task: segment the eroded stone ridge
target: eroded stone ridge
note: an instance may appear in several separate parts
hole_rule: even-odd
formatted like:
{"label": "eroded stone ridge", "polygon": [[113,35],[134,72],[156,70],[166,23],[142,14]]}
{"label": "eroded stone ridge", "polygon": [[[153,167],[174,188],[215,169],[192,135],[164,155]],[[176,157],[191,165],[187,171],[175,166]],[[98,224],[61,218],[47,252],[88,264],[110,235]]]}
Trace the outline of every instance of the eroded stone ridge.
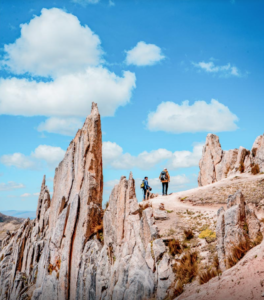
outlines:
{"label": "eroded stone ridge", "polygon": [[234,249],[237,245],[240,248],[250,246],[249,243],[255,243],[259,235],[263,236],[262,235],[260,222],[257,217],[253,209],[251,209],[246,205],[243,194],[239,190],[233,195],[229,195],[227,202],[227,210],[225,211],[223,207],[219,209],[217,214],[218,218],[216,227],[217,243],[218,258],[221,270],[223,271],[230,267],[229,259],[232,259]]}
{"label": "eroded stone ridge", "polygon": [[45,178],[44,176],[38,201],[37,216],[35,220],[31,221],[29,219],[25,220],[17,232],[12,234],[7,234],[6,238],[3,241],[3,248],[0,254],[0,299],[29,299],[28,297],[32,294],[38,273],[40,258],[44,248],[47,243],[48,235],[50,204],[50,196],[49,191],[45,183]]}
{"label": "eroded stone ridge", "polygon": [[203,148],[202,157],[199,163],[200,171],[198,178],[198,182],[199,186],[202,186],[213,183],[220,180],[236,174],[247,173],[251,173],[255,174],[264,171],[264,135],[257,137],[252,147],[251,152],[243,147],[226,151],[223,151],[219,141],[219,137],[213,134],[207,134],[206,142]]}
{"label": "eroded stone ridge", "polygon": [[81,271],[80,267],[83,253],[87,243],[94,232],[94,228],[101,222],[103,181],[102,170],[102,142],[100,117],[97,106],[93,102],[91,113],[68,147],[64,158],[56,170],[54,181],[54,193],[51,201],[48,189],[45,184],[45,176],[42,183],[36,214],[35,221],[26,220],[22,225],[17,233],[12,236],[8,236],[3,242],[3,248],[1,252],[0,275],[1,284],[0,291],[0,299],[37,299],[41,300],[48,299],[77,299],[77,286]]}
{"label": "eroded stone ridge", "polygon": [[[119,184],[115,186],[110,196],[108,208],[103,213],[102,206],[103,178],[102,173],[102,142],[100,116],[96,105],[93,104],[91,113],[69,146],[62,161],[55,172],[53,196],[51,200],[44,176],[37,207],[35,221],[25,220],[18,232],[7,236],[3,242],[3,248],[0,254],[0,300],[23,300],[27,299],[38,300],[63,300],[106,299],[135,300],[155,298],[161,300],[165,298],[170,287],[174,280],[170,257],[166,250],[164,242],[160,239],[153,215],[152,206],[144,209],[137,202],[135,191],[135,182],[131,173],[128,179],[121,177]],[[98,239],[97,232],[98,228],[102,228],[103,222],[103,234]]]}

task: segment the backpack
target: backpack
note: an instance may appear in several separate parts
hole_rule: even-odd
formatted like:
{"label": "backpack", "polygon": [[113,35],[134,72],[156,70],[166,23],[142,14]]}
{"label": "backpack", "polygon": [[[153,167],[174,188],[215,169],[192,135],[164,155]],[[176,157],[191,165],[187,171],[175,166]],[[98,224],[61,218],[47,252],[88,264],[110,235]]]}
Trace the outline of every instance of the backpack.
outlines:
{"label": "backpack", "polygon": [[160,177],[161,181],[164,181],[168,179],[167,175],[165,171],[162,171]]}
{"label": "backpack", "polygon": [[142,180],[142,182],[140,186],[140,188],[144,189],[144,180]]}

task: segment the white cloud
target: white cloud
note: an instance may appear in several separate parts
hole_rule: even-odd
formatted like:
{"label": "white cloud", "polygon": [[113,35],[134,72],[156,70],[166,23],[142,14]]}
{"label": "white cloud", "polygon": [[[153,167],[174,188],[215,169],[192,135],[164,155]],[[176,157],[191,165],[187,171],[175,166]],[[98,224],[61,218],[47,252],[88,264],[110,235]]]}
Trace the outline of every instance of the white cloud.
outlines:
{"label": "white cloud", "polygon": [[107,141],[108,142],[103,142],[103,144],[102,148],[104,161],[106,164],[110,163],[115,159],[122,155],[123,150],[120,146],[115,143],[114,143]]}
{"label": "white cloud", "polygon": [[59,147],[54,147],[45,145],[41,145],[36,148],[34,152],[32,152],[30,156],[25,156],[24,154],[18,153],[4,155],[0,157],[0,162],[7,166],[13,166],[20,169],[29,169],[34,170],[39,169],[43,166],[43,162],[45,165],[46,163],[49,168],[53,168],[57,167],[58,163],[64,158],[65,151]]}
{"label": "white cloud", "polygon": [[114,2],[111,0],[109,0],[109,6],[115,6],[115,2]]}
{"label": "white cloud", "polygon": [[16,40],[13,44],[4,45],[5,54],[3,64],[7,66],[13,73],[20,74],[29,73],[33,75],[44,76],[57,76],[62,74],[83,71],[89,66],[95,66],[99,64],[101,60],[102,51],[100,47],[100,40],[98,36],[94,34],[88,26],[81,26],[77,17],[60,9],[54,8],[50,9],[42,9],[40,16],[36,16],[27,24],[21,24],[21,37]]}
{"label": "white cloud", "polygon": [[189,101],[183,101],[181,105],[171,102],[163,102],[158,106],[156,111],[149,113],[147,125],[148,129],[152,131],[164,131],[174,133],[211,131],[212,132],[230,131],[235,130],[239,127],[234,123],[238,121],[238,117],[229,110],[229,108],[216,100],[212,99],[208,104],[204,101],[196,101],[193,105],[189,105]]}
{"label": "white cloud", "polygon": [[18,189],[25,188],[25,185],[21,183],[17,183],[12,181],[7,182],[9,183],[0,183],[0,191],[8,191]]}
{"label": "white cloud", "polygon": [[[169,185],[171,190],[172,188],[174,189],[182,187],[190,182],[189,178],[185,175],[178,175],[174,176],[170,176],[170,183]],[[149,179],[149,185],[153,188],[159,188],[161,187],[161,183],[159,178],[155,178],[153,179]]]}
{"label": "white cloud", "polygon": [[114,179],[109,181],[108,181],[104,183],[104,187],[108,188],[112,188],[119,183],[120,180],[116,179]]}
{"label": "white cloud", "polygon": [[[40,16],[36,16],[27,24],[21,24],[21,36],[12,44],[4,46],[5,54],[1,64],[16,74],[33,75],[33,78],[10,77],[0,79],[0,114],[31,116],[45,116],[53,118],[40,125],[38,129],[70,135],[80,122],[77,118],[83,118],[90,114],[91,102],[97,102],[102,116],[113,116],[118,107],[126,105],[130,100],[133,90],[136,86],[136,79],[135,74],[128,71],[119,76],[102,66],[103,61],[100,38],[92,32],[87,25],[82,26],[76,16],[56,8],[43,9]],[[72,118],[66,129],[61,130],[62,118]],[[34,76],[48,77],[46,81],[39,77],[35,78]]]}
{"label": "white cloud", "polygon": [[133,168],[137,168],[143,170],[151,169],[159,164],[161,168],[166,167],[171,170],[182,168],[186,168],[196,166],[198,166],[202,153],[203,144],[199,143],[193,146],[193,151],[178,151],[172,152],[165,149],[160,149],[149,152],[145,151],[141,153],[137,156],[133,156],[128,153],[123,153],[123,149],[115,143],[109,142],[103,142],[103,162],[105,167],[116,169],[121,169],[130,170]]}
{"label": "white cloud", "polygon": [[233,66],[229,63],[225,65],[221,66],[217,66],[213,63],[215,62],[209,61],[211,62],[206,62],[192,63],[195,67],[206,72],[211,73],[219,73],[219,75],[226,77],[233,76],[237,76],[237,77],[241,76],[241,74],[238,69],[237,67]]}
{"label": "white cloud", "polygon": [[36,162],[32,161],[33,160],[29,157],[21,153],[13,153],[15,154],[10,154],[1,156],[0,158],[0,162],[5,165],[8,166],[15,166],[16,168],[23,169],[36,169]]}
{"label": "white cloud", "polygon": [[203,143],[196,143],[193,148],[193,152],[189,151],[175,151],[170,161],[170,165],[172,169],[185,168],[196,166],[198,166],[200,160],[202,155]]}
{"label": "white cloud", "polygon": [[86,6],[89,4],[95,4],[99,3],[100,0],[72,0],[73,3],[76,3],[81,5],[85,7]]}
{"label": "white cloud", "polygon": [[153,44],[147,44],[143,41],[141,41],[137,43],[137,44],[134,48],[128,51],[126,51],[127,55],[126,58],[126,62],[128,65],[145,66],[153,65],[165,58],[165,57],[162,53],[160,48],[157,46]]}
{"label": "white cloud", "polygon": [[30,116],[38,115],[59,117],[57,116],[70,117],[85,117],[89,114],[92,101],[97,101],[102,116],[112,116],[117,108],[128,103],[130,99],[132,91],[135,86],[135,75],[128,71],[124,72],[123,77],[119,77],[102,67],[89,68],[85,73],[81,73],[77,75],[69,74],[60,77],[51,82],[38,82],[33,80],[12,78],[4,79],[0,79],[0,110],[1,114]]}
{"label": "white cloud", "polygon": [[41,131],[45,131],[53,133],[59,133],[59,134],[72,136],[75,135],[78,129],[82,128],[83,124],[82,120],[78,118],[62,118],[52,117],[50,118],[49,118],[44,122],[39,125],[37,129],[41,132]]}
{"label": "white cloud", "polygon": [[27,193],[25,193],[20,196],[22,197],[28,197],[32,195],[28,193]]}
{"label": "white cloud", "polygon": [[59,147],[55,147],[46,145],[39,145],[31,155],[33,157],[39,160],[44,160],[50,168],[56,167],[58,164],[63,158],[65,154],[65,151]]}
{"label": "white cloud", "polygon": [[25,193],[20,196],[20,197],[25,198],[30,197],[34,197],[39,196],[39,193],[32,193],[34,194],[29,193]]}

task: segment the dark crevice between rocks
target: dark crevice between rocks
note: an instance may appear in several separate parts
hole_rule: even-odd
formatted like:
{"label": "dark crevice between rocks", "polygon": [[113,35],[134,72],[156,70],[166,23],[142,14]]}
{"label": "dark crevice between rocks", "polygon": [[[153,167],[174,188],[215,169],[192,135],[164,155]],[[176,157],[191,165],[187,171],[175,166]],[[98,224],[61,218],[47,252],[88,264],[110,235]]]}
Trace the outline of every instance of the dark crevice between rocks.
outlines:
{"label": "dark crevice between rocks", "polygon": [[69,268],[68,279],[67,277],[68,284],[67,289],[68,287],[67,295],[66,295],[68,300],[71,298],[70,280],[71,276],[71,268],[73,252],[73,246],[76,236],[76,229],[79,219],[80,208],[80,204],[79,195],[78,196],[78,204],[77,215],[74,226],[73,233],[71,240],[70,248],[69,253]]}
{"label": "dark crevice between rocks", "polygon": [[63,239],[66,235],[66,229],[68,221],[69,213],[70,209],[70,205],[68,205],[66,216],[65,221],[64,227],[63,234],[60,245],[61,248],[61,244]]}

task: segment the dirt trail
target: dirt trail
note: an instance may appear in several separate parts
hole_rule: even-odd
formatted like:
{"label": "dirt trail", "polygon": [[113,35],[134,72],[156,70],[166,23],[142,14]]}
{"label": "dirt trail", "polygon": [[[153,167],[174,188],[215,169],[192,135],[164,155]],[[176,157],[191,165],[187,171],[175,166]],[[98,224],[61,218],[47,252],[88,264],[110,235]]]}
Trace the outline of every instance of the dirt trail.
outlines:
{"label": "dirt trail", "polygon": [[[157,220],[156,223],[162,236],[180,236],[185,228],[193,228],[197,236],[203,226],[209,226],[214,232],[217,218],[217,210],[221,207],[226,208],[226,204],[228,196],[235,193],[239,189],[241,190],[245,197],[246,202],[256,205],[264,198],[264,174],[255,175],[255,176],[248,174],[243,174],[227,178],[213,184],[171,194],[167,196],[159,196],[149,200],[154,208],[158,208],[161,202],[163,203],[168,213],[168,220]],[[145,201],[140,203],[147,203]]]}

